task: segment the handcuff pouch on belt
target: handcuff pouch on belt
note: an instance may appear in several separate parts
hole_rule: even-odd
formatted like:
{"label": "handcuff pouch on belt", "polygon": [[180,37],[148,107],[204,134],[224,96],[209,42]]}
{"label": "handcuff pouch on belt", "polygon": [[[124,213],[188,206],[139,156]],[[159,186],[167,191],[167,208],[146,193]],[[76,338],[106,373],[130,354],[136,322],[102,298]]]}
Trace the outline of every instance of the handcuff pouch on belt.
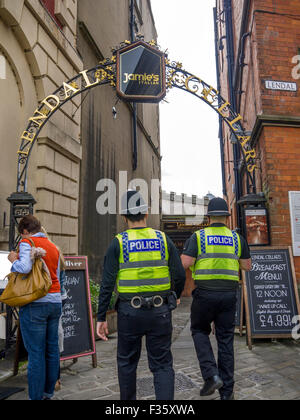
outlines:
{"label": "handcuff pouch on belt", "polygon": [[166,301],[171,311],[177,308],[177,297],[175,292],[171,292],[166,298],[162,297],[163,296],[157,295],[152,297],[148,297],[136,296],[131,299],[131,306],[136,309],[140,309],[140,308],[144,307],[148,309],[161,307],[165,302]]}
{"label": "handcuff pouch on belt", "polygon": [[158,296],[148,297],[136,296],[131,299],[131,306],[136,309],[141,309],[139,308],[145,307],[149,309],[153,307],[158,308],[156,307],[161,307],[164,303],[164,299],[160,295],[156,295]]}
{"label": "handcuff pouch on belt", "polygon": [[168,300],[168,304],[170,311],[172,311],[176,309],[177,307],[177,295],[175,291],[171,291],[167,298]]}

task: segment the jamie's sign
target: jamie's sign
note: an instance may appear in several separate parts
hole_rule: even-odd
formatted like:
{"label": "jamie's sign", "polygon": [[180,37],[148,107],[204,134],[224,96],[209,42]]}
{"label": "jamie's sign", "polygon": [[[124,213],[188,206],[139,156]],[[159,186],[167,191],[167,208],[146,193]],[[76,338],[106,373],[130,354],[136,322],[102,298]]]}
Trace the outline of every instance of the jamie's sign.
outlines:
{"label": "jamie's sign", "polygon": [[142,41],[139,41],[122,49],[117,52],[117,95],[124,100],[132,102],[143,102],[158,103],[166,96],[166,91],[165,54]]}

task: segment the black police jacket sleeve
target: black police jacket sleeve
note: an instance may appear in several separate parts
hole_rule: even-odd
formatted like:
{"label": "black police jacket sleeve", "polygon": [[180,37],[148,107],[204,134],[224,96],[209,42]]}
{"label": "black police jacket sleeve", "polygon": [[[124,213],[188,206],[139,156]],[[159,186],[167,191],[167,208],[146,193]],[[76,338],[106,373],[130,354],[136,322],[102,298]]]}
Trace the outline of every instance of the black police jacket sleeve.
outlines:
{"label": "black police jacket sleeve", "polygon": [[172,240],[166,235],[169,254],[169,267],[172,285],[172,289],[176,292],[177,298],[179,299],[183,291],[185,285],[186,275],[179,253]]}
{"label": "black police jacket sleeve", "polygon": [[113,292],[115,288],[118,273],[119,269],[119,262],[120,248],[118,239],[115,237],[107,251],[104,261],[103,273],[100,291],[99,297],[98,314],[98,322],[104,322],[106,319],[106,313],[108,310]]}

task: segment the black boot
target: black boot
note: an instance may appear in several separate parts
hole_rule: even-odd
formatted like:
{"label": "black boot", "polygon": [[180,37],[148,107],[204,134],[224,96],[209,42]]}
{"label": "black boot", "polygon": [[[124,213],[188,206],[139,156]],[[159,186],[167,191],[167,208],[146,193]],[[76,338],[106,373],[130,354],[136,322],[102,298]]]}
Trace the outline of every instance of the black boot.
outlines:
{"label": "black boot", "polygon": [[223,387],[223,382],[221,378],[217,375],[215,375],[207,380],[204,385],[200,392],[200,396],[209,396],[213,394],[216,390],[218,390]]}
{"label": "black boot", "polygon": [[221,400],[231,400],[231,401],[235,400],[235,397],[233,392],[232,394],[228,396],[224,396],[226,395],[221,396]]}

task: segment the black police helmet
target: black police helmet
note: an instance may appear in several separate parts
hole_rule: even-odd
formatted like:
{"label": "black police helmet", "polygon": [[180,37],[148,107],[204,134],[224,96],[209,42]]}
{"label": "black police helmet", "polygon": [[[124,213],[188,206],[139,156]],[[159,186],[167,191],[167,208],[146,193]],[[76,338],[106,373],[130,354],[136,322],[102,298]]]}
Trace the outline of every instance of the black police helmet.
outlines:
{"label": "black police helmet", "polygon": [[208,207],[208,216],[230,216],[230,214],[227,203],[224,199],[220,198],[214,198],[209,202]]}
{"label": "black police helmet", "polygon": [[147,205],[138,191],[134,190],[129,190],[122,196],[121,207],[121,215],[126,216],[132,216],[140,214],[147,214],[148,210],[148,206]]}

